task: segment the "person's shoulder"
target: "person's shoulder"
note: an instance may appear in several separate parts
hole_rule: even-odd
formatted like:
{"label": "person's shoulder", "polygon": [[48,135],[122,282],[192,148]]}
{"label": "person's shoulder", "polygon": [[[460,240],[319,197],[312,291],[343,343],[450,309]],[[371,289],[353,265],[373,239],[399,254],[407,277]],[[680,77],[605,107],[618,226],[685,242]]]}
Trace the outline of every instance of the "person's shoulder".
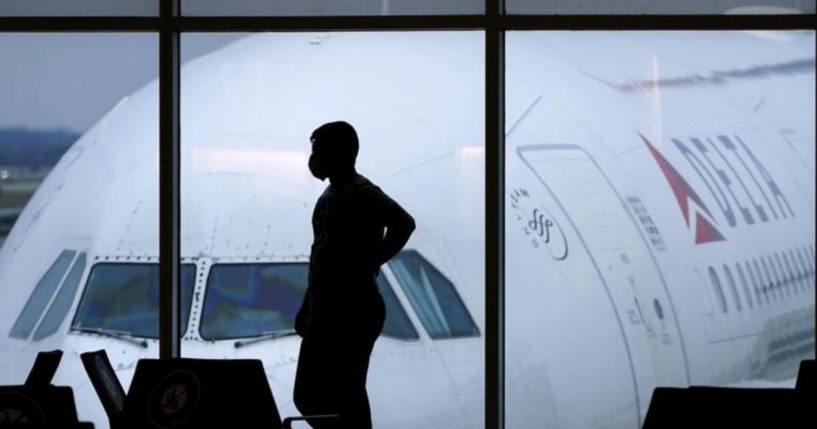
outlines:
{"label": "person's shoulder", "polygon": [[385,194],[382,189],[367,178],[365,176],[358,174],[355,179],[356,189],[355,193],[366,198],[374,198],[378,199],[382,198]]}
{"label": "person's shoulder", "polygon": [[367,178],[361,174],[357,174],[354,180],[356,185],[356,188],[364,192],[380,191],[380,188]]}

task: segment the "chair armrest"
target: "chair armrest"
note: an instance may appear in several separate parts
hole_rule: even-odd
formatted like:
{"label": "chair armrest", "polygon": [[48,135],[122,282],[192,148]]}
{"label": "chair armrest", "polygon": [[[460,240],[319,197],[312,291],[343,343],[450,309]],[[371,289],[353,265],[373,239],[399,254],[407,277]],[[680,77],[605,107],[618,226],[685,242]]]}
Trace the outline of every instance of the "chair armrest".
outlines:
{"label": "chair armrest", "polygon": [[283,429],[291,429],[292,423],[296,421],[312,420],[325,419],[340,419],[340,416],[336,414],[330,414],[328,415],[314,415],[294,417],[288,417],[284,419],[283,424]]}

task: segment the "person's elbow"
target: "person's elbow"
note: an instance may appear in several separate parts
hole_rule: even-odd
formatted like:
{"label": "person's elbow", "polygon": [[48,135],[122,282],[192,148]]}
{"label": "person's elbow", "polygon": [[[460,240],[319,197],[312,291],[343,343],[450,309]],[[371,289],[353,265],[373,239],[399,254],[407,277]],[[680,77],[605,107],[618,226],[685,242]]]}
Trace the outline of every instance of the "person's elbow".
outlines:
{"label": "person's elbow", "polygon": [[389,229],[389,233],[394,235],[392,236],[399,241],[404,243],[408,241],[410,237],[416,228],[416,223],[411,215],[406,214],[405,216],[401,217],[399,221],[394,223]]}
{"label": "person's elbow", "polygon": [[411,215],[406,215],[405,229],[409,235],[416,229],[416,223],[414,219]]}

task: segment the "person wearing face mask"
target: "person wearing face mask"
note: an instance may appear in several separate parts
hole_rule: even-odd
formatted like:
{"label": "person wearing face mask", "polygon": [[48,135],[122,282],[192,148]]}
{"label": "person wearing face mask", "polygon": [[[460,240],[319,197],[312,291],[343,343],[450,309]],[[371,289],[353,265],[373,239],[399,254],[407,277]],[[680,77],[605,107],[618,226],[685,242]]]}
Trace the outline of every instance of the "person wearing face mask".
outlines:
{"label": "person wearing face mask", "polygon": [[366,377],[372,348],[383,327],[386,307],[375,283],[381,267],[404,247],[415,227],[414,218],[377,186],[356,171],[355,165],[359,144],[356,132],[350,124],[340,121],[321,125],[311,134],[312,153],[309,160],[309,168],[313,176],[322,181],[329,178],[329,184],[315,205],[312,220],[314,238],[311,249],[307,293],[295,321],[295,330],[302,338],[293,396],[296,406],[303,415],[337,414],[341,419],[309,419],[309,424],[316,429],[332,428],[371,429],[371,414],[366,388]]}

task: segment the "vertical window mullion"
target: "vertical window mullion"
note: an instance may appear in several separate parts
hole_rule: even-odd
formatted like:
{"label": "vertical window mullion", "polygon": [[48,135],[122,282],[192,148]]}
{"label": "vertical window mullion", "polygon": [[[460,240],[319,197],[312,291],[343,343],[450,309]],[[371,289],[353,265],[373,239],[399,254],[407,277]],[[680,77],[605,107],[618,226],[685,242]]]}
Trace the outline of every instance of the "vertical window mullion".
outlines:
{"label": "vertical window mullion", "polygon": [[504,299],[505,293],[504,284],[504,28],[500,25],[504,7],[504,0],[486,0],[485,57],[485,145],[486,149],[485,196],[485,233],[486,247],[485,276],[485,330],[486,334],[485,351],[485,429],[504,429]]}
{"label": "vertical window mullion", "polygon": [[159,177],[159,195],[160,241],[159,245],[160,313],[160,329],[159,354],[161,359],[180,358],[180,175],[180,127],[179,102],[180,96],[179,77],[180,71],[179,32],[175,25],[179,16],[179,0],[161,0],[160,59],[159,63],[160,69],[159,83],[160,99],[159,112],[160,116]]}

